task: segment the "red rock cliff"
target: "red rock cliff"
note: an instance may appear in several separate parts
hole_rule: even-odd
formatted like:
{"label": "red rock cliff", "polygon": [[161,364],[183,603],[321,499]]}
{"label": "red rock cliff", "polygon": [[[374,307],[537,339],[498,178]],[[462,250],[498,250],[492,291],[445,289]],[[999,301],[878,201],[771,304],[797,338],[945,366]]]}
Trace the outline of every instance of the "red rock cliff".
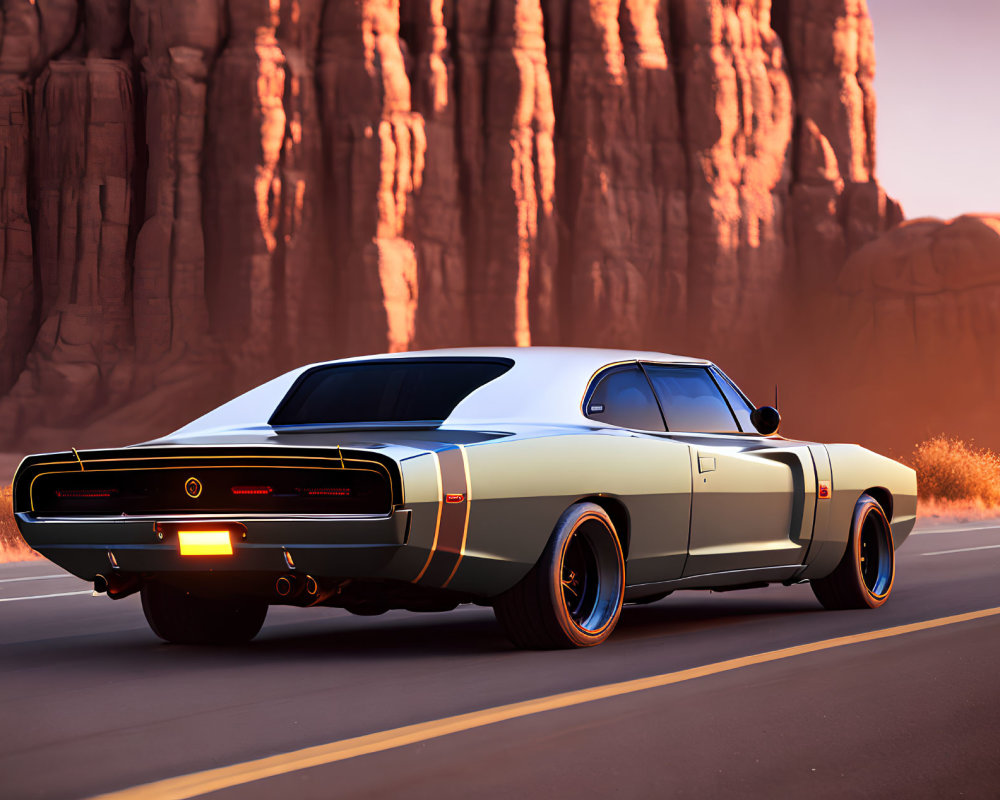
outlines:
{"label": "red rock cliff", "polygon": [[104,414],[103,437],[122,438],[126,426],[153,433],[242,386],[304,361],[362,352],[473,343],[605,345],[712,353],[736,341],[749,352],[788,327],[783,309],[834,280],[847,256],[902,219],[874,178],[873,32],[863,0],[506,0],[13,0],[4,5],[0,35],[0,395],[0,446],[28,446]]}

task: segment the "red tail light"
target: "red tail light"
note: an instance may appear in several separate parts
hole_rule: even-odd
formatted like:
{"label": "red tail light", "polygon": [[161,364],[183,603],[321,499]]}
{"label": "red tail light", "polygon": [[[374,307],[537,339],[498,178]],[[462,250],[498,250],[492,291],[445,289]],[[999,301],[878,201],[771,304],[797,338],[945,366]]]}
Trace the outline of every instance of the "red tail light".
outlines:
{"label": "red tail light", "polygon": [[108,498],[117,494],[117,490],[113,489],[62,489],[55,491],[56,496],[60,498]]}
{"label": "red tail light", "polygon": [[270,486],[234,486],[231,488],[232,494],[239,496],[245,496],[249,495],[258,496],[268,495],[273,492],[273,488]]}
{"label": "red tail light", "polygon": [[298,490],[308,496],[326,496],[345,497],[350,496],[351,490],[348,488],[307,488]]}

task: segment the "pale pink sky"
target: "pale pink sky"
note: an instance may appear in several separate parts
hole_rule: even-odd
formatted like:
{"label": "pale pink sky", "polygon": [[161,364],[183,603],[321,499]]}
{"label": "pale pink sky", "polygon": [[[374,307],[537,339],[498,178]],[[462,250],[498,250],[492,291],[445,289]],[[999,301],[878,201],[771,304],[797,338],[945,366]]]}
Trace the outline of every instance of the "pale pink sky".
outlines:
{"label": "pale pink sky", "polygon": [[875,31],[877,116],[877,176],[887,191],[901,202],[907,218],[923,216],[952,217],[964,212],[1000,212],[1000,0],[867,0]]}

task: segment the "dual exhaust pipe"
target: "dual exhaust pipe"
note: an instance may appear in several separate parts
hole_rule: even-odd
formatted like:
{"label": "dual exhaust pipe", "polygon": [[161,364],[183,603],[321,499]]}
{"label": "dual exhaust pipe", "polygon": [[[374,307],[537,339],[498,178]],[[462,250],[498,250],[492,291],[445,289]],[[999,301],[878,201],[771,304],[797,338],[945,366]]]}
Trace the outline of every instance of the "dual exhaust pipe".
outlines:
{"label": "dual exhaust pipe", "polygon": [[285,601],[296,601],[296,605],[312,606],[323,602],[339,590],[339,584],[325,588],[311,575],[300,576],[289,574],[280,576],[275,580],[274,592]]}
{"label": "dual exhaust pipe", "polygon": [[[322,603],[337,592],[342,587],[339,582],[331,586],[323,586],[311,575],[300,576],[290,574],[279,576],[275,581],[274,592],[285,601],[299,601],[295,604],[310,606]],[[113,574],[109,575],[97,574],[94,579],[94,595],[106,594],[113,599],[120,599],[138,591],[141,585],[138,576],[125,577]]]}

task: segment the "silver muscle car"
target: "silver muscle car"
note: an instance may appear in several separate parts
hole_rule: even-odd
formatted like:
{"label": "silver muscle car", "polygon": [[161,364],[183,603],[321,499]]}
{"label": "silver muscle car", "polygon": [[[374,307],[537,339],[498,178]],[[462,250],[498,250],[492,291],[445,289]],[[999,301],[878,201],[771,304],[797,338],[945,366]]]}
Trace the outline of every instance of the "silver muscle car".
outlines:
{"label": "silver muscle car", "polygon": [[915,523],[916,481],[913,470],[853,444],[822,445],[780,438],[776,409],[756,406],[713,364],[704,360],[654,353],[542,347],[457,349],[353,358],[303,367],[264,384],[160,440],[122,449],[37,455],[23,460],[14,480],[14,504],[18,525],[31,547],[115,599],[139,591],[152,630],[168,642],[246,642],[258,633],[270,604],[333,605],[364,616],[392,609],[447,610],[468,602],[491,605],[509,638],[518,646],[537,648],[585,646],[603,642],[616,625],[623,604],[652,602],[678,589],[734,589],[809,581],[820,603],[831,609],[878,607],[887,600],[893,585],[894,553]]}

